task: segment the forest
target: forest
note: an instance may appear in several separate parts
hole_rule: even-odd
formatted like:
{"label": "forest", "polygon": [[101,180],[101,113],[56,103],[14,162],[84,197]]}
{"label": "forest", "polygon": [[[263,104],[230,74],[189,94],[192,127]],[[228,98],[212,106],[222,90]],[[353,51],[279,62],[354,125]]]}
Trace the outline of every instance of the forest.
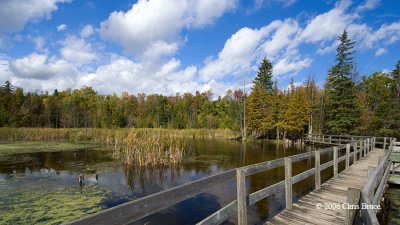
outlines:
{"label": "forest", "polygon": [[333,66],[328,69],[324,87],[318,87],[313,75],[300,85],[295,85],[293,81],[289,87],[283,89],[278,87],[278,81],[274,80],[272,63],[265,57],[261,62],[250,93],[245,93],[243,89],[227,90],[225,95],[215,98],[212,91],[189,93],[180,93],[170,96],[159,94],[139,94],[135,95],[125,92],[120,94],[104,95],[87,86],[78,89],[56,90],[52,93],[38,91],[34,92],[25,92],[23,88],[6,81],[0,89],[0,127],[98,128],[170,128],[187,129],[206,128],[210,129],[225,128],[240,132],[249,139],[265,138],[274,139],[296,139],[307,133],[347,134],[356,135],[392,136],[400,137],[400,60],[394,67],[392,71],[387,73],[379,71],[369,75],[360,76],[355,66],[354,43],[349,38],[345,30],[338,38],[339,44],[337,48]]}

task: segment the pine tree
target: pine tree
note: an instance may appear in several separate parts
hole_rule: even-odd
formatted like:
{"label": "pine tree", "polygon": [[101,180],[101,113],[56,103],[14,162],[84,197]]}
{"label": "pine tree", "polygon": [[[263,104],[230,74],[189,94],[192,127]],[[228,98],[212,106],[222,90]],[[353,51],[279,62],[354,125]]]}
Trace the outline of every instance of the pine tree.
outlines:
{"label": "pine tree", "polygon": [[265,57],[262,61],[260,67],[259,67],[257,75],[254,81],[254,85],[258,85],[263,89],[270,93],[273,91],[273,84],[274,82],[272,81],[273,73],[273,67],[271,62]]}
{"label": "pine tree", "polygon": [[396,65],[396,67],[392,72],[391,74],[393,79],[394,79],[395,83],[395,91],[397,100],[400,100],[400,60],[399,60]]}
{"label": "pine tree", "polygon": [[336,65],[332,66],[329,71],[325,87],[327,100],[327,128],[329,133],[340,134],[348,134],[354,131],[359,122],[359,109],[356,94],[356,90],[354,80],[354,59],[353,55],[355,51],[353,51],[353,46],[355,42],[351,41],[346,31],[344,31],[342,35],[338,37],[339,45],[336,51]]}

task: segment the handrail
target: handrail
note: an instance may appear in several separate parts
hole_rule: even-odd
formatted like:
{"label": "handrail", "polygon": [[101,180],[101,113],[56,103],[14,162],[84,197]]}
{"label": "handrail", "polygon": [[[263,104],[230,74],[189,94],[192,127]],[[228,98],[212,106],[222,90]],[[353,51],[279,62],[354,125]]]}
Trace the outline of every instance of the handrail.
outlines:
{"label": "handrail", "polygon": [[391,152],[392,154],[393,146],[394,142],[396,142],[396,138],[390,138],[390,143],[389,150],[385,154],[382,160],[378,164],[377,168],[371,168],[373,170],[368,179],[367,182],[361,190],[360,203],[363,204],[360,208],[361,217],[364,223],[368,225],[379,225],[379,223],[376,215],[377,211],[374,206],[378,205],[380,200],[382,197],[387,179],[389,174],[391,163],[390,158]]}
{"label": "handrail", "polygon": [[[66,224],[124,224],[133,222],[183,201],[236,178],[237,188],[237,198],[209,216],[197,224],[219,224],[236,214],[238,218],[238,224],[243,225],[247,224],[247,206],[255,203],[285,188],[286,204],[287,209],[292,208],[292,185],[311,176],[315,175],[315,189],[320,189],[321,185],[321,171],[333,166],[334,176],[338,174],[338,166],[340,162],[345,161],[345,169],[350,166],[350,158],[353,158],[352,163],[365,156],[375,147],[375,142],[374,138],[368,138],[348,143],[313,151],[242,167],[230,170],[219,174],[204,178],[157,193],[107,209]],[[246,188],[246,177],[258,173],[267,171],[278,167],[284,167],[285,171],[285,179],[253,193],[248,194]],[[292,163],[308,159],[315,158],[315,167],[302,172],[292,177]],[[320,160],[321,154],[333,153],[333,160],[321,164]],[[345,155],[339,158],[339,151],[346,150]]]}

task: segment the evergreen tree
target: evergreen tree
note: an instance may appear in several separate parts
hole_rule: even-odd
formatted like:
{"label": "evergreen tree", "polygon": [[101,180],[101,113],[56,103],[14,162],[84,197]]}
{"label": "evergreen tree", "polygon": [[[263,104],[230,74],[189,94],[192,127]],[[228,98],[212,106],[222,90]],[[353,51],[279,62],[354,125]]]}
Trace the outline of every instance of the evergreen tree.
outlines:
{"label": "evergreen tree", "polygon": [[400,100],[400,60],[399,60],[396,65],[396,68],[392,71],[391,75],[395,82],[395,87],[394,85],[397,100]]}
{"label": "evergreen tree", "polygon": [[344,31],[342,35],[338,37],[339,43],[336,52],[336,65],[332,66],[329,71],[325,87],[326,91],[327,119],[327,128],[329,133],[340,134],[348,134],[354,131],[359,122],[359,109],[356,94],[356,90],[354,80],[354,67],[353,46],[355,42],[351,41],[346,31]]}
{"label": "evergreen tree", "polygon": [[273,68],[272,63],[265,57],[262,61],[260,67],[259,67],[257,75],[254,81],[254,85],[258,85],[263,89],[269,93],[271,93],[273,90],[273,84],[274,82],[272,81],[273,71],[272,72]]}

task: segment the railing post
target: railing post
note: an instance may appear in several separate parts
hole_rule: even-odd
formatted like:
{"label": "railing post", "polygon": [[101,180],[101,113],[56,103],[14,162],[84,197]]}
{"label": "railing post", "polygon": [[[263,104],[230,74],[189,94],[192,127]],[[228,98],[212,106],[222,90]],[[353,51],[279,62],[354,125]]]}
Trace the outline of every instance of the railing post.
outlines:
{"label": "railing post", "polygon": [[354,142],[353,147],[353,153],[354,151],[353,160],[353,164],[355,164],[357,160],[357,142]]}
{"label": "railing post", "polygon": [[372,175],[375,168],[375,167],[368,166],[367,175],[368,179],[370,179]]}
{"label": "railing post", "polygon": [[332,137],[333,136],[329,135],[329,142],[331,145],[332,141]]}
{"label": "railing post", "polygon": [[346,153],[345,168],[347,169],[349,167],[350,161],[350,144],[346,144]]}
{"label": "railing post", "polygon": [[370,151],[371,147],[371,138],[370,138],[366,140],[367,142],[367,146],[366,153],[367,155]]}
{"label": "railing post", "polygon": [[[347,193],[347,206],[359,205],[360,195],[360,190],[349,187]],[[356,214],[356,209],[349,208],[346,210],[345,225],[353,225],[355,216]]]}
{"label": "railing post", "polygon": [[286,205],[286,209],[292,209],[292,159],[288,157],[286,157],[285,160],[285,193]]}
{"label": "railing post", "polygon": [[384,137],[383,144],[383,148],[385,151],[386,147],[386,137]]}
{"label": "railing post", "polygon": [[316,151],[315,152],[315,189],[318,190],[321,188],[321,182],[320,159],[320,151],[318,150]]}
{"label": "railing post", "polygon": [[363,150],[363,140],[360,140],[360,142],[359,155],[360,155],[359,158],[360,160],[362,158]]}
{"label": "railing post", "polygon": [[247,205],[246,186],[246,178],[245,171],[242,169],[238,168],[237,170],[236,168],[237,184],[237,206],[238,224],[241,225],[247,225]]}
{"label": "railing post", "polygon": [[375,150],[376,146],[376,137],[373,137],[373,140],[372,151]]}
{"label": "railing post", "polygon": [[334,147],[333,148],[333,165],[334,177],[337,177],[338,173],[338,147],[336,146]]}

